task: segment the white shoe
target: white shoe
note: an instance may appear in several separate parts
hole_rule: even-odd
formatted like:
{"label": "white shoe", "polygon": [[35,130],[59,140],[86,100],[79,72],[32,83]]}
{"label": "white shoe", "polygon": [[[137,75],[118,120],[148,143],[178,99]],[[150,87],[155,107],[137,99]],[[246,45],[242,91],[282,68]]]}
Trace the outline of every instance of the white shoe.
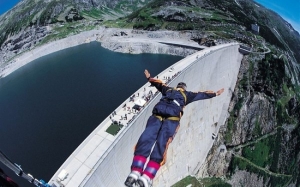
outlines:
{"label": "white shoe", "polygon": [[125,184],[125,186],[129,187],[133,187],[133,186],[136,182],[138,178],[139,178],[141,174],[140,173],[136,171],[132,171],[128,176],[124,184]]}
{"label": "white shoe", "polygon": [[143,175],[140,177],[139,178],[137,181],[137,185],[138,183],[139,187],[152,187],[152,181],[147,175]]}

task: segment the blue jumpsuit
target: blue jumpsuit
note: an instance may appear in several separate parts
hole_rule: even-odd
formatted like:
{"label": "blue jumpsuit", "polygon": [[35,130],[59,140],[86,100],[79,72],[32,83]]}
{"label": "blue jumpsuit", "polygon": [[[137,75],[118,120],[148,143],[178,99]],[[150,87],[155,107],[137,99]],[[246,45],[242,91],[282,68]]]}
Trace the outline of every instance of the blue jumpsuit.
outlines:
{"label": "blue jumpsuit", "polygon": [[[169,87],[164,84],[159,80],[150,77],[149,81],[151,85],[156,87],[162,94],[162,98],[160,100],[155,106],[152,111],[153,115],[149,117],[146,127],[144,131],[141,135],[138,141],[135,149],[133,162],[131,168],[132,169],[150,176],[148,177],[153,179],[160,166],[164,164],[166,159],[166,154],[168,146],[172,141],[179,127],[179,121],[183,113],[183,108],[190,103],[199,100],[208,99],[216,96],[215,92],[194,92],[186,91],[180,88],[175,88]],[[150,155],[150,159],[146,168],[143,170],[146,160]],[[152,152],[151,151],[154,144]]]}

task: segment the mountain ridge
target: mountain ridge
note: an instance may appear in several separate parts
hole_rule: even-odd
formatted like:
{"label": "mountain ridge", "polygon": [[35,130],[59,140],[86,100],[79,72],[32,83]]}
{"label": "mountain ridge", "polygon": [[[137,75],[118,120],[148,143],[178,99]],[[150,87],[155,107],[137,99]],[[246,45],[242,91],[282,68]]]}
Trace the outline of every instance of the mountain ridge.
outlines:
{"label": "mountain ridge", "polygon": [[[252,48],[252,52],[243,59],[236,87],[233,94],[226,125],[222,128],[217,136],[214,147],[207,156],[205,167],[206,171],[197,174],[198,179],[208,186],[226,184],[234,186],[300,186],[299,166],[300,160],[300,131],[299,126],[300,116],[300,88],[299,84],[300,42],[299,33],[287,22],[276,13],[265,8],[252,1],[242,0],[189,0],[165,1],[161,0],[147,1],[135,1],[139,6],[130,9],[130,2],[134,4],[134,1],[127,1],[76,0],[74,4],[70,4],[71,0],[49,1],[45,7],[41,1],[23,0],[26,5],[36,7],[36,11],[20,4],[7,13],[0,17],[0,29],[1,33],[0,44],[1,48],[0,55],[1,62],[0,67],[5,67],[15,56],[44,44],[88,30],[92,30],[101,27],[133,28],[137,32],[167,30],[192,34],[189,39],[202,45],[211,46],[228,42],[235,41]],[[255,33],[251,30],[251,25],[256,23],[260,28],[259,34]],[[221,145],[226,147],[225,151],[221,154],[217,151]],[[22,24],[17,22],[11,22],[11,20],[22,20]],[[218,179],[216,183],[211,184],[213,179]],[[24,14],[14,14],[18,11]],[[244,179],[252,178],[252,181]],[[181,185],[180,181],[177,185]]]}

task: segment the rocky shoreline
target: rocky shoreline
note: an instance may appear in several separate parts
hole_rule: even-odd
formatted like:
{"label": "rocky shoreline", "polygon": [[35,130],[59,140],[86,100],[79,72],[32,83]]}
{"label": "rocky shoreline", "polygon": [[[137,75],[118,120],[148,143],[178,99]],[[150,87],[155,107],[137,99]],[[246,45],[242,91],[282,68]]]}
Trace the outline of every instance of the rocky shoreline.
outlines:
{"label": "rocky shoreline", "polygon": [[[38,58],[64,49],[95,41],[100,42],[102,47],[106,48],[113,51],[118,52],[136,54],[142,53],[165,54],[183,56],[187,56],[194,53],[199,50],[192,48],[181,47],[184,46],[190,46],[199,47],[198,43],[191,40],[193,33],[189,32],[165,31],[140,31],[129,29],[122,29],[101,27],[96,30],[87,31],[63,39],[48,43],[17,55],[11,60],[7,62],[1,62],[0,67],[0,78],[4,77],[21,67]],[[172,43],[177,45],[169,45]]]}

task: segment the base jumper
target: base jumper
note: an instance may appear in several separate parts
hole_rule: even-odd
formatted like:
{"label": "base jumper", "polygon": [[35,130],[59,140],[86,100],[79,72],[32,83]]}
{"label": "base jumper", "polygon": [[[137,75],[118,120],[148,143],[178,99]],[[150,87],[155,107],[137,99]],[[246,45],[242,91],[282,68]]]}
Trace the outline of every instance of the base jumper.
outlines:
{"label": "base jumper", "polygon": [[[131,167],[131,172],[126,179],[125,184],[127,187],[131,187],[135,184],[140,187],[152,187],[152,182],[158,170],[166,161],[166,153],[169,145],[172,141],[179,127],[179,121],[183,114],[183,108],[190,103],[200,100],[209,99],[218,96],[224,92],[224,87],[216,92],[211,91],[197,92],[186,91],[187,85],[181,81],[176,88],[169,87],[160,80],[151,78],[148,69],[144,71],[146,77],[151,84],[151,85],[156,87],[158,91],[162,93],[162,97],[158,103],[153,107],[152,113],[147,122],[145,129],[139,138],[135,148],[133,160]],[[149,158],[148,164],[146,164],[148,156]],[[152,152],[151,151],[154,144]]]}

